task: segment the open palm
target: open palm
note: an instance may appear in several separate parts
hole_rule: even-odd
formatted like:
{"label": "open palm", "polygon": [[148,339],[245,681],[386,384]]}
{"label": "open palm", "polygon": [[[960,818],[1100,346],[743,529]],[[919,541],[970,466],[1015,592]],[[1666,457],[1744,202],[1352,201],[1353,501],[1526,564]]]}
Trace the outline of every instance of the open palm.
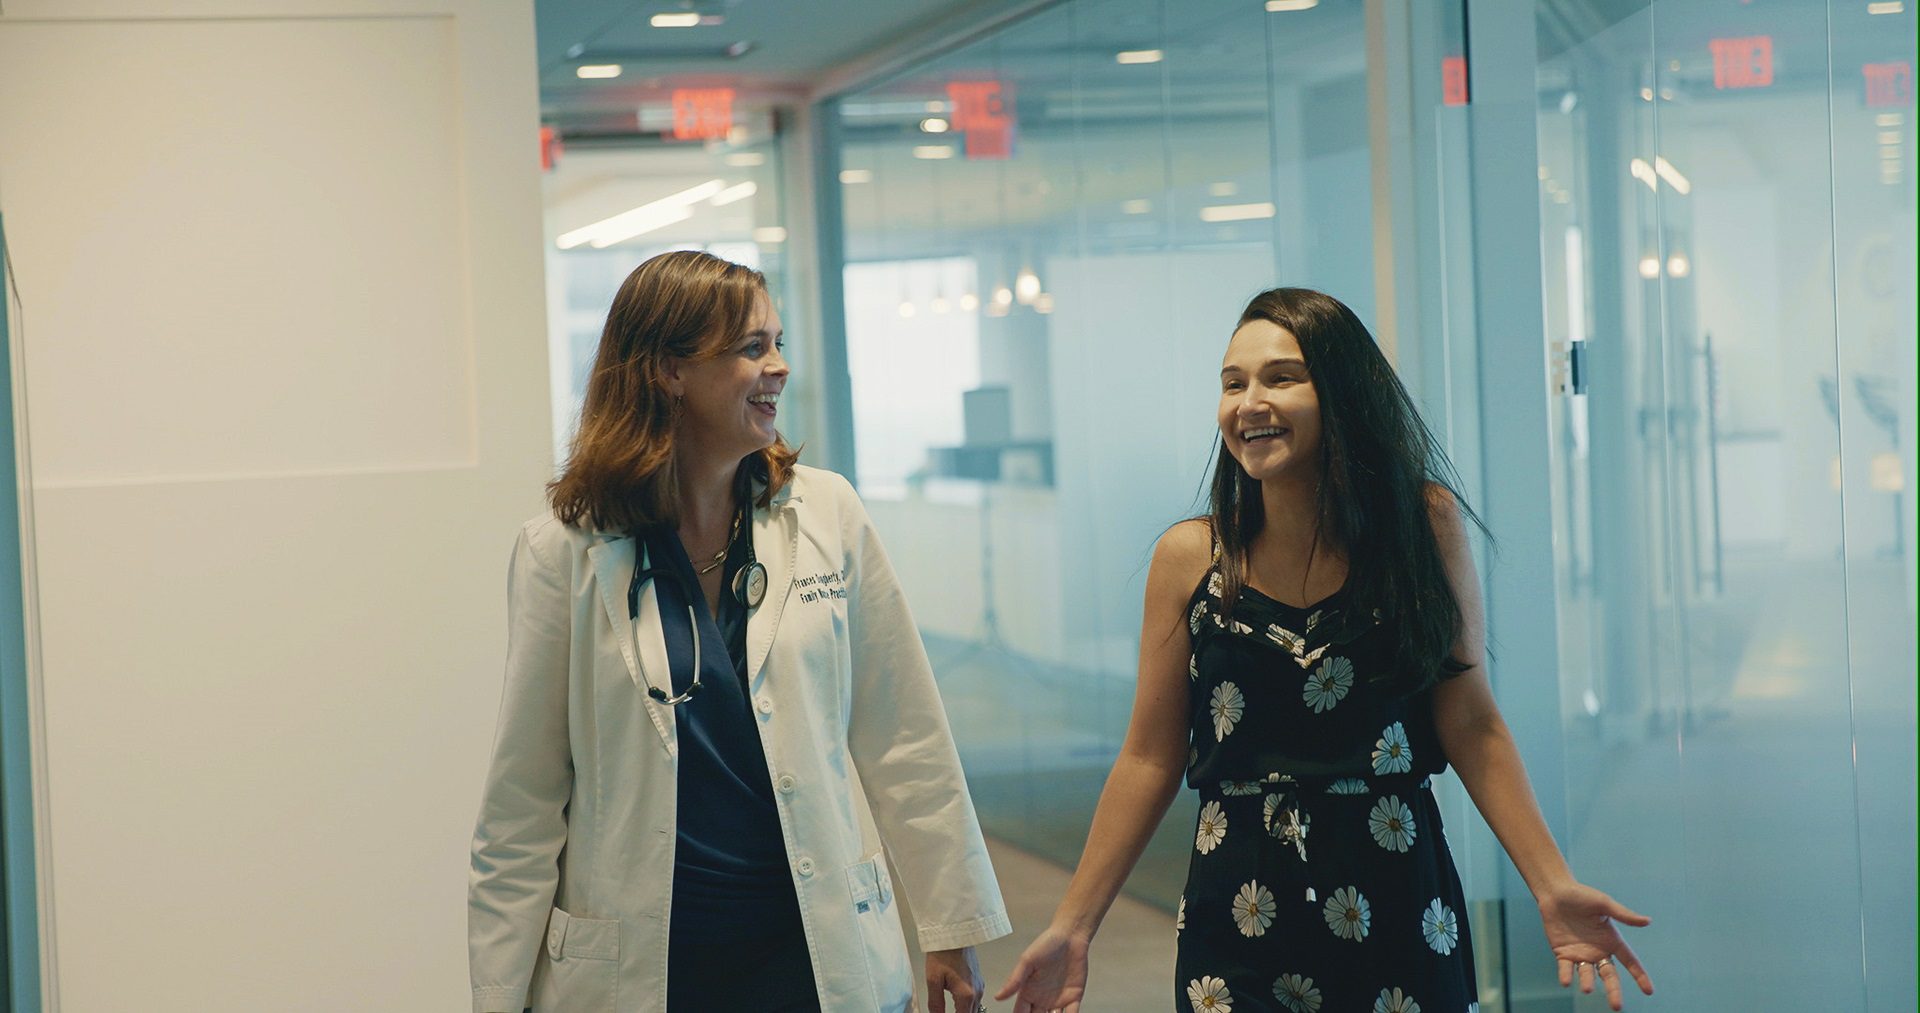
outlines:
{"label": "open palm", "polygon": [[1018,994],[1012,1013],[1050,1013],[1057,1010],[1067,1013],[1078,1013],[1087,980],[1089,939],[1054,928],[1049,928],[1027,947],[1012,973],[996,995],[998,1001]]}
{"label": "open palm", "polygon": [[1614,961],[1629,972],[1644,994],[1653,994],[1652,981],[1631,948],[1621,936],[1615,923],[1637,926],[1649,925],[1650,919],[1621,905],[1603,892],[1583,884],[1574,883],[1541,896],[1539,903],[1544,932],[1557,960],[1559,981],[1563,988],[1572,984],[1577,973],[1582,993],[1592,993],[1596,977],[1604,989],[1611,1010],[1621,1010],[1623,1000],[1619,974]]}

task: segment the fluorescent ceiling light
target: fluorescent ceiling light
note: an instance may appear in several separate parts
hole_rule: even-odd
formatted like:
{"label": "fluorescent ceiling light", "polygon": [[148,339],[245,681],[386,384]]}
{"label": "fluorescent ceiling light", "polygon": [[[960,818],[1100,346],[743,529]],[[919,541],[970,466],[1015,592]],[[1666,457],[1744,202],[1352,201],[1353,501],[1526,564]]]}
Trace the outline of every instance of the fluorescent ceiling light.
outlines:
{"label": "fluorescent ceiling light", "polygon": [[701,24],[702,16],[696,12],[685,12],[683,13],[662,13],[653,15],[650,19],[650,24],[657,28],[677,28],[694,27]]}
{"label": "fluorescent ceiling light", "polygon": [[690,205],[712,197],[726,188],[723,180],[715,179],[560,235],[557,240],[559,249],[571,249],[585,243],[597,249],[607,247],[691,217]]}
{"label": "fluorescent ceiling light", "polygon": [[1658,176],[1666,181],[1677,192],[1682,195],[1690,194],[1691,186],[1690,181],[1663,157],[1656,156],[1654,163],[1654,169]]}
{"label": "fluorescent ceiling light", "polygon": [[1890,2],[1873,2],[1868,4],[1867,7],[1869,15],[1898,14],[1904,12],[1904,4],[1898,0],[1890,0]]}
{"label": "fluorescent ceiling light", "polygon": [[765,163],[765,155],[758,152],[734,152],[725,156],[724,160],[727,165],[737,167],[756,167]]}
{"label": "fluorescent ceiling light", "polygon": [[577,66],[576,71],[577,77],[581,79],[608,79],[620,77],[622,71],[622,66],[618,64],[589,64]]}
{"label": "fluorescent ceiling light", "polygon": [[1313,9],[1318,5],[1319,0],[1266,0],[1265,11],[1276,13],[1302,11]]}
{"label": "fluorescent ceiling light", "polygon": [[1151,64],[1161,62],[1163,58],[1163,51],[1156,49],[1124,51],[1117,52],[1115,58],[1117,63],[1124,65]]}
{"label": "fluorescent ceiling light", "polygon": [[1630,174],[1648,186],[1650,190],[1657,190],[1658,184],[1658,178],[1652,165],[1640,158],[1633,158],[1630,163]]}
{"label": "fluorescent ceiling light", "polygon": [[783,227],[771,226],[754,229],[752,234],[755,242],[765,244],[776,244],[784,242],[787,238],[787,230]]}
{"label": "fluorescent ceiling light", "polygon": [[952,158],[955,152],[951,145],[920,145],[913,148],[912,153],[915,158],[932,160],[947,159]]}
{"label": "fluorescent ceiling light", "polygon": [[864,184],[873,181],[873,172],[868,169],[843,169],[839,174],[839,181],[844,185]]}
{"label": "fluorescent ceiling light", "polygon": [[1214,182],[1209,187],[1209,195],[1216,197],[1229,197],[1238,194],[1238,187],[1236,183],[1230,181]]}
{"label": "fluorescent ceiling light", "polygon": [[945,133],[951,128],[948,119],[937,117],[929,117],[920,122],[919,127],[923,132],[932,133]]}
{"label": "fluorescent ceiling light", "polygon": [[1901,125],[1904,121],[1902,114],[1898,113],[1881,113],[1876,116],[1876,124],[1881,127],[1891,127]]}
{"label": "fluorescent ceiling light", "polygon": [[1878,138],[1880,145],[1899,145],[1902,141],[1902,137],[1899,131],[1895,130],[1879,131]]}
{"label": "fluorescent ceiling light", "polygon": [[1261,202],[1235,205],[1219,205],[1202,207],[1199,213],[1202,221],[1211,222],[1225,222],[1271,218],[1275,213],[1275,205],[1270,202]]}
{"label": "fluorescent ceiling light", "polygon": [[714,206],[724,206],[752,196],[757,192],[757,184],[751,181],[747,181],[725,189],[714,195],[709,202]]}

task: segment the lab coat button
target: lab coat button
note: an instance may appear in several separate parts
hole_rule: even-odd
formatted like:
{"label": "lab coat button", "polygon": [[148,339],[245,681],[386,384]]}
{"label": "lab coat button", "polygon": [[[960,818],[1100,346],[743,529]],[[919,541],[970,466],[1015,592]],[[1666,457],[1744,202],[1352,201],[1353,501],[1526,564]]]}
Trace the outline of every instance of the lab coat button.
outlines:
{"label": "lab coat button", "polygon": [[795,790],[796,782],[795,778],[790,775],[781,775],[776,782],[779,791],[784,794],[790,794]]}
{"label": "lab coat button", "polygon": [[798,860],[796,867],[799,874],[804,878],[812,875],[814,868],[814,862],[809,858],[804,857]]}
{"label": "lab coat button", "polygon": [[757,708],[762,715],[770,715],[773,710],[773,703],[770,697],[762,696],[757,700]]}

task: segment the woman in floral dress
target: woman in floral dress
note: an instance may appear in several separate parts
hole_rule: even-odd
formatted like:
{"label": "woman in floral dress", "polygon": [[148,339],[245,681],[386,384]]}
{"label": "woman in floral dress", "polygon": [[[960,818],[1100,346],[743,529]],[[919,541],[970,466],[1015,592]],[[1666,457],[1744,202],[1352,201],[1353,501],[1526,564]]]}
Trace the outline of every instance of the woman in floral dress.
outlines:
{"label": "woman in floral dress", "polygon": [[1019,996],[1012,1013],[1078,1012],[1092,937],[1184,778],[1202,797],[1187,885],[1179,908],[1174,1009],[1180,1013],[1456,1013],[1478,1009],[1464,899],[1428,780],[1451,764],[1532,891],[1564,985],[1604,989],[1612,1009],[1622,1009],[1622,969],[1649,995],[1652,982],[1615,927],[1648,920],[1574,878],[1540,815],[1517,751],[1495,705],[1484,669],[1479,592],[1450,468],[1364,325],[1338,300],[1306,289],[1273,289],[1251,300],[1225,352],[1217,423],[1221,436],[1208,516],[1177,523],[1157,544],[1147,583],[1138,689],[1129,733],[1104,790],[1080,864],[1050,927],[1029,946],[998,997]]}

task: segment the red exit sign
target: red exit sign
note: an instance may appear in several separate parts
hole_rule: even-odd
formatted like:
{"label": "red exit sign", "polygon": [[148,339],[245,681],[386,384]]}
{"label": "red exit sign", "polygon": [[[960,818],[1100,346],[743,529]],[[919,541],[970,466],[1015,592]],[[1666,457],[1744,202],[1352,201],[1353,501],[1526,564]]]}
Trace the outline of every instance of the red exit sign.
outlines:
{"label": "red exit sign", "polygon": [[948,81],[946,90],[952,109],[951,127],[964,135],[964,150],[966,159],[1000,160],[1010,158],[1015,127],[1014,113],[1008,92],[1002,82],[990,80]]}
{"label": "red exit sign", "polygon": [[1772,37],[1763,35],[1737,38],[1712,39],[1709,43],[1714,65],[1714,87],[1720,90],[1758,88],[1770,86],[1774,77]]}
{"label": "red exit sign", "polygon": [[1443,104],[1449,106],[1458,106],[1467,105],[1469,101],[1468,74],[1468,65],[1464,56],[1448,56],[1443,58],[1441,66],[1442,76],[1442,92]]}
{"label": "red exit sign", "polygon": [[1907,106],[1913,99],[1911,64],[1905,61],[1894,62],[1862,64],[1862,69],[1865,85],[1865,105],[1870,106]]}
{"label": "red exit sign", "polygon": [[704,89],[674,89],[672,93],[673,124],[670,136],[678,140],[696,140],[719,139],[727,137],[733,125],[732,108],[735,93],[733,88],[708,88]]}

